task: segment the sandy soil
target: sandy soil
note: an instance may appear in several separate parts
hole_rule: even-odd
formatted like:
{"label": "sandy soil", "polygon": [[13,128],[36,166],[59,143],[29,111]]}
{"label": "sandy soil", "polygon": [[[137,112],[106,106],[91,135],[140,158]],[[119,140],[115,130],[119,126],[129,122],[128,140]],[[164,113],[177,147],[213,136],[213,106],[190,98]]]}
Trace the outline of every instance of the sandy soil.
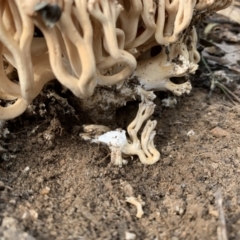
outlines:
{"label": "sandy soil", "polygon": [[[79,134],[84,117],[79,113],[75,112],[79,119],[72,113],[59,114],[56,118],[47,113],[40,119],[37,112],[35,117],[26,114],[19,118],[8,123],[7,127],[10,131],[6,138],[1,137],[2,146],[9,152],[0,151],[2,158],[0,164],[0,239],[35,239],[39,240],[48,239],[71,240],[90,239],[121,239],[176,240],[219,239],[224,233],[224,224],[219,221],[225,219],[229,239],[240,239],[240,106],[234,106],[220,93],[214,93],[210,100],[206,100],[207,89],[195,88],[190,95],[179,99],[177,106],[173,109],[161,108],[160,99],[156,99],[157,107],[153,118],[158,119],[156,145],[161,152],[161,159],[157,164],[150,166],[143,166],[137,158],[130,160],[128,165],[121,168],[112,166],[108,154],[108,150],[104,147],[88,143],[80,139]],[[141,219],[136,217],[136,207],[125,200],[129,193],[127,187],[133,189],[135,198],[139,196],[144,203],[143,209],[144,213]],[[119,114],[123,116],[129,113],[129,109],[122,109]],[[58,106],[55,100],[54,107]],[[221,199],[224,204],[221,208]]]}

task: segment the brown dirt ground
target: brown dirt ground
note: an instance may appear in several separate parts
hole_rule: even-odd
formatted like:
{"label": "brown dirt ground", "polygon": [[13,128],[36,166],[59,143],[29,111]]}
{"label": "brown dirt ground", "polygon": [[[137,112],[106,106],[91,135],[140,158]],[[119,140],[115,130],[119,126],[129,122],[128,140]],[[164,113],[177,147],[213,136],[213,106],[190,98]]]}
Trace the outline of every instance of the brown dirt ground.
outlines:
{"label": "brown dirt ground", "polygon": [[[234,106],[220,93],[214,93],[210,100],[206,101],[207,89],[195,88],[190,95],[179,99],[178,105],[174,109],[160,108],[160,99],[156,99],[157,107],[154,118],[158,120],[157,131],[155,142],[157,147],[161,152],[161,159],[157,164],[150,166],[143,166],[137,158],[130,160],[129,164],[120,168],[111,165],[106,148],[82,141],[78,135],[81,128],[80,123],[68,116],[64,116],[64,121],[58,118],[38,119],[28,119],[24,116],[8,123],[8,128],[12,134],[6,141],[6,147],[11,155],[0,162],[0,226],[0,239],[39,239],[79,240],[84,239],[144,239],[155,240],[206,239],[211,240],[218,239],[219,215],[221,208],[216,205],[216,193],[220,188],[223,198],[223,207],[229,239],[240,239],[240,106]],[[139,194],[145,203],[143,218],[136,218],[136,208],[125,201],[126,193],[122,187],[121,182],[131,184],[136,198]],[[223,137],[210,133],[217,126],[226,131]],[[191,136],[186,135],[192,130],[196,133]],[[125,114],[123,109],[120,114]]]}

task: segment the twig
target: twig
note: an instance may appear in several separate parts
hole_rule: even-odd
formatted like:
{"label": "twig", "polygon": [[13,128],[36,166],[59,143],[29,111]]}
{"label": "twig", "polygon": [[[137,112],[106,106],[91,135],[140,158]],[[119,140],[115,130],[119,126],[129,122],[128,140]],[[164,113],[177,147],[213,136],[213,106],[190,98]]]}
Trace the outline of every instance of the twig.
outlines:
{"label": "twig", "polygon": [[235,99],[239,104],[240,102],[240,98],[239,98],[230,90],[224,85],[221,83],[220,83],[217,81],[216,85],[220,87],[226,95],[226,92],[228,96],[229,95]]}
{"label": "twig", "polygon": [[219,225],[217,229],[218,240],[228,240],[227,234],[226,223],[225,219],[224,212],[222,204],[223,200],[221,191],[222,190],[218,189],[215,195],[216,201],[216,205],[218,210],[219,216]]}
{"label": "twig", "polygon": [[100,165],[101,164],[109,157],[110,157],[110,153],[108,153],[107,156],[106,156],[98,161],[97,161],[96,165]]}
{"label": "twig", "polygon": [[208,71],[210,75],[211,82],[210,91],[208,95],[208,98],[210,98],[215,87],[215,79],[211,70],[205,59],[206,58],[202,56],[201,59],[204,65]]}
{"label": "twig", "polygon": [[208,98],[210,98],[215,87],[216,86],[218,86],[230,100],[234,105],[236,105],[233,99],[237,102],[240,103],[240,98],[236,95],[229,89],[223,84],[221,83],[217,80],[216,79],[207,63],[205,59],[206,58],[202,56],[202,61],[204,64],[206,68],[210,75],[211,81],[210,91],[208,95]]}

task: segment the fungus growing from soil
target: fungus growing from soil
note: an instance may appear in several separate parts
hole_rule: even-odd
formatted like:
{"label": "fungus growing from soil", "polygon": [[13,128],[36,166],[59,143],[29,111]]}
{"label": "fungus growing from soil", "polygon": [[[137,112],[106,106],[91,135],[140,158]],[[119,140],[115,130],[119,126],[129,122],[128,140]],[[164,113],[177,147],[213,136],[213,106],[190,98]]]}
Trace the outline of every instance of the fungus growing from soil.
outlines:
{"label": "fungus growing from soil", "polygon": [[[81,107],[90,112],[96,120],[103,117],[101,112],[105,112],[107,118],[114,115],[116,109],[126,104],[126,102],[137,98],[141,101],[137,115],[127,129],[128,138],[124,130],[109,131],[93,138],[93,142],[101,142],[110,146],[112,163],[120,166],[126,162],[123,156],[137,155],[143,164],[153,164],[159,160],[160,154],[154,145],[156,121],[149,120],[154,111],[154,91],[169,91],[178,96],[191,91],[191,85],[189,81],[179,84],[173,83],[169,78],[183,77],[196,71],[200,57],[196,49],[197,41],[197,35],[194,26],[194,20],[197,15],[222,9],[230,5],[231,0],[180,0],[136,0],[130,1],[124,0],[14,0],[1,2],[0,35],[0,49],[2,57],[0,67],[0,97],[3,101],[0,110],[0,119],[5,120],[15,118],[24,112],[28,106],[39,94],[44,86],[51,80],[56,79],[76,96],[81,99]],[[36,26],[42,32],[43,38],[34,38],[34,30]],[[10,76],[13,71],[17,71],[18,79],[12,80]],[[159,49],[152,57],[152,51],[155,47]]]}

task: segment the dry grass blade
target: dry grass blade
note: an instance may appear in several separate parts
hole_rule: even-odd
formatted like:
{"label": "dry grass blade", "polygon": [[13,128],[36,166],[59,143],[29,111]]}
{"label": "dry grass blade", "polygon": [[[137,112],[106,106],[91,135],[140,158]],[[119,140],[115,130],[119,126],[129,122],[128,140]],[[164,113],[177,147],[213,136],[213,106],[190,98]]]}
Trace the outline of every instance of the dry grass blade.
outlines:
{"label": "dry grass blade", "polygon": [[226,225],[225,217],[223,207],[223,201],[222,194],[220,189],[218,189],[215,195],[216,202],[216,206],[218,210],[219,216],[219,225],[217,229],[218,240],[228,240]]}

